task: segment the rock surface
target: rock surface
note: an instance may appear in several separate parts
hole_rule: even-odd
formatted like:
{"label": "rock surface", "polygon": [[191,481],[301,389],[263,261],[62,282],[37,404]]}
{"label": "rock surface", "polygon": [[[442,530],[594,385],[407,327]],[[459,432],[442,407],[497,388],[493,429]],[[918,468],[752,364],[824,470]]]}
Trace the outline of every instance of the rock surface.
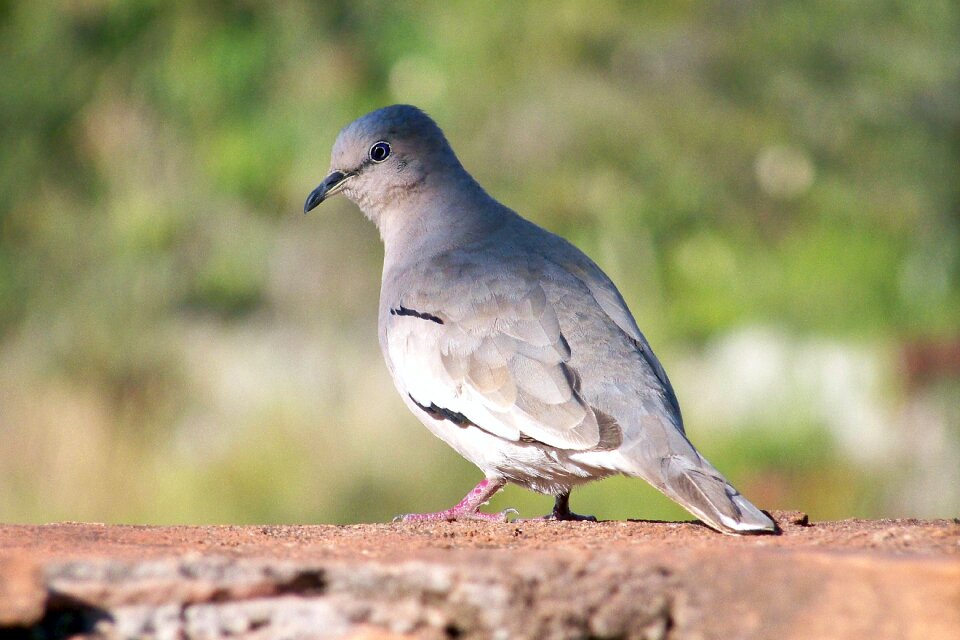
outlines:
{"label": "rock surface", "polygon": [[774,512],[783,535],[740,538],[721,536],[696,523],[627,522],[443,523],[360,525],[167,527],[73,524],[0,526],[0,634],[20,633],[22,637],[237,638],[771,638],[959,638],[960,631],[960,524],[956,521],[845,521],[808,524],[803,514]]}

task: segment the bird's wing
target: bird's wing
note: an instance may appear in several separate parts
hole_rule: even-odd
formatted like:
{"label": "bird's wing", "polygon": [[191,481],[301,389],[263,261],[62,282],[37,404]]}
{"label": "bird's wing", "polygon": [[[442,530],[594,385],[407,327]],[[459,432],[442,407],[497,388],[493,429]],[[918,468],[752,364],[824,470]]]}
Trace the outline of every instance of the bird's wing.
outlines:
{"label": "bird's wing", "polygon": [[662,385],[666,398],[676,415],[678,429],[684,431],[679,402],[665,370],[638,326],[618,289],[606,274],[588,257],[563,239],[558,239],[570,249],[557,253],[565,258],[557,264],[579,279],[586,286],[597,303],[604,312],[634,343]]}
{"label": "bird's wing", "polygon": [[402,390],[429,415],[465,426],[473,425],[509,440],[534,440],[561,449],[586,450],[604,446],[603,430],[612,428],[581,398],[578,373],[569,366],[570,348],[562,333],[556,313],[541,284],[542,273],[528,265],[511,264],[509,271],[500,265],[449,257],[431,261],[403,279],[409,286],[399,283],[384,314],[386,347],[391,366]]}

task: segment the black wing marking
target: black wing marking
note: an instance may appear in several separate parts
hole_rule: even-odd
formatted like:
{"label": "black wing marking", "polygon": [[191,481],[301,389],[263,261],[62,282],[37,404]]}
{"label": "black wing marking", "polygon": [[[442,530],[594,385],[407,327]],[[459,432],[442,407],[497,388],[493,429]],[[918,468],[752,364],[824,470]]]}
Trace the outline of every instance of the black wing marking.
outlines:
{"label": "black wing marking", "polygon": [[401,305],[397,308],[390,308],[390,315],[403,316],[409,316],[418,318],[440,324],[444,324],[443,320],[437,316],[429,313],[416,311],[405,307]]}
{"label": "black wing marking", "polygon": [[461,427],[478,426],[462,414],[445,408],[440,407],[433,403],[428,406],[419,403],[413,396],[408,394],[411,400],[426,413],[437,420],[447,420]]}

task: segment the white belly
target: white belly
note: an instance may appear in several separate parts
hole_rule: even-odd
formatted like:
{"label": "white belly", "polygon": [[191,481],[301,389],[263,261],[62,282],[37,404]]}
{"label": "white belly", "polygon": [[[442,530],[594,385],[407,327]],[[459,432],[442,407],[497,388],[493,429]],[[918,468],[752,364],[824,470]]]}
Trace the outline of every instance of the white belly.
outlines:
{"label": "white belly", "polygon": [[[445,442],[466,459],[481,469],[487,477],[499,477],[544,494],[557,495],[576,485],[608,476],[619,471],[595,459],[597,454],[563,451],[537,443],[513,442],[489,433],[475,426],[461,427],[447,420],[437,420],[426,414],[399,388],[408,407],[432,433]],[[609,452],[603,452],[607,461],[612,462],[616,456]]]}

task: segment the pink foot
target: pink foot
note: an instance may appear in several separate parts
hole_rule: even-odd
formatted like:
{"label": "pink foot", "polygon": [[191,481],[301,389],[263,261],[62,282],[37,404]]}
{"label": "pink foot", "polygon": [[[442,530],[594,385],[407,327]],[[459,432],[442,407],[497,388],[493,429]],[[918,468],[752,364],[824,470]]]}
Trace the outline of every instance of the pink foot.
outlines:
{"label": "pink foot", "polygon": [[404,514],[395,517],[394,522],[442,521],[472,520],[503,523],[510,522],[510,515],[519,515],[516,509],[509,508],[501,512],[495,513],[487,513],[479,511],[460,510],[453,508],[441,512]]}
{"label": "pink foot", "polygon": [[505,485],[505,481],[497,479],[484,479],[461,500],[456,506],[440,512],[419,514],[404,514],[394,518],[394,522],[438,521],[475,520],[493,522],[508,522],[510,516],[519,514],[515,509],[507,509],[501,512],[492,514],[479,511],[480,507],[484,504]]}

